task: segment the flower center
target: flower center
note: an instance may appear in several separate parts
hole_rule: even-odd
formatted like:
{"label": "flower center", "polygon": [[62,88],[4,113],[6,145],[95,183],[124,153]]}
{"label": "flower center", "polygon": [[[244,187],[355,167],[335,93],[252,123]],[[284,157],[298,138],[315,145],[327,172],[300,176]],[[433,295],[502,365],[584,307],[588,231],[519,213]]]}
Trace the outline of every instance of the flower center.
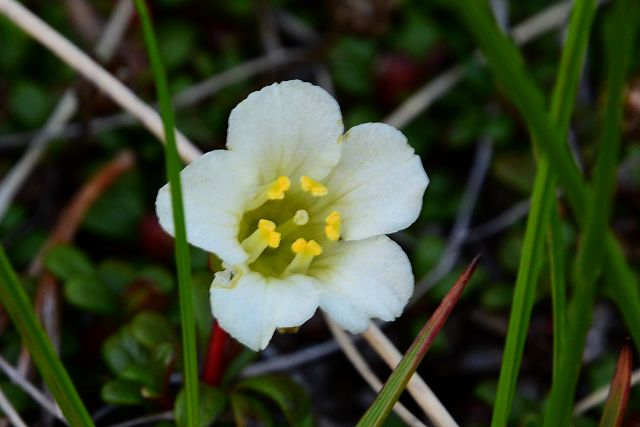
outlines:
{"label": "flower center", "polygon": [[285,277],[292,274],[305,274],[316,258],[339,241],[341,234],[341,218],[340,213],[327,207],[327,203],[320,204],[318,200],[329,194],[329,190],[325,185],[309,176],[300,176],[299,185],[292,186],[290,177],[280,176],[274,181],[258,188],[257,194],[249,203],[240,223],[238,238],[242,243],[243,248],[249,255],[247,262],[250,269],[269,277]]}

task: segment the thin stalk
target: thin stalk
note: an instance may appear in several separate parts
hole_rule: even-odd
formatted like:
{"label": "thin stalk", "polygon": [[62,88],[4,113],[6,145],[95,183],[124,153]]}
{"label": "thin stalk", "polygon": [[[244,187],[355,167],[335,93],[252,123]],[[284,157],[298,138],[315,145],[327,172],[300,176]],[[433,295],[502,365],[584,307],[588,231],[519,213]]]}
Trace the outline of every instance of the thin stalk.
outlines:
{"label": "thin stalk", "polygon": [[182,332],[186,410],[186,417],[188,426],[199,427],[198,380],[196,333],[191,278],[189,249],[187,245],[185,220],[180,173],[181,166],[178,155],[175,132],[173,112],[167,81],[145,0],[135,0],[136,8],[139,14],[146,44],[155,80],[166,143],[165,148],[165,154],[167,174],[171,190],[171,199],[175,230],[176,261],[179,289],[179,297]]}
{"label": "thin stalk", "polygon": [[[556,178],[551,169],[549,159],[545,153],[538,153],[538,169],[534,185],[531,208],[527,224],[516,282],[509,324],[492,421],[492,427],[507,426],[520,367],[537,285],[542,264],[545,233],[539,231],[546,230],[550,242],[557,241],[558,227],[550,226],[550,222],[557,225],[558,221],[555,205]],[[594,0],[580,0],[575,3],[569,26],[567,38],[562,54],[556,83],[552,94],[550,118],[562,134],[566,134],[576,94],[580,72],[582,68],[591,24],[596,5]],[[562,289],[555,289],[562,285],[556,280],[552,280],[552,294],[554,298],[554,337],[560,337],[564,332],[558,328],[565,326],[559,321],[565,314],[557,311],[558,303],[562,306],[562,300],[558,301]],[[551,263],[555,268],[551,271],[558,272],[558,258],[562,256],[556,252],[562,248],[556,245],[556,251],[550,251]],[[554,347],[554,354],[559,352],[557,343]]]}
{"label": "thin stalk", "polygon": [[[557,173],[576,219],[581,226],[585,226],[585,213],[593,194],[582,178],[581,174],[559,132],[553,125],[545,111],[543,94],[527,75],[521,55],[508,39],[503,35],[492,20],[490,14],[476,0],[457,0],[452,4],[474,36],[494,73],[497,81],[506,88],[505,92],[519,109],[540,152],[547,155],[552,169]],[[636,345],[640,350],[640,286],[633,272],[625,260],[623,252],[612,233],[608,231],[604,240],[604,261],[605,275],[610,291],[624,318]]]}
{"label": "thin stalk", "polygon": [[566,349],[560,354],[560,365],[550,393],[548,408],[545,415],[544,426],[569,425],[572,413],[572,402],[579,375],[582,355],[587,333],[592,321],[592,309],[595,298],[596,284],[600,276],[603,263],[601,242],[605,239],[608,220],[613,202],[613,191],[620,148],[620,134],[619,129],[622,119],[622,115],[624,84],[630,61],[630,54],[634,39],[633,4],[628,0],[619,0],[615,5],[605,24],[605,36],[606,56],[608,64],[608,82],[605,102],[602,107],[603,115],[599,149],[594,172],[594,195],[586,213],[586,223],[584,237],[578,252],[576,264],[576,287],[569,313],[569,326]]}
{"label": "thin stalk", "polygon": [[568,327],[566,307],[567,292],[566,285],[565,257],[561,223],[556,208],[551,212],[547,237],[547,245],[549,249],[550,270],[553,325],[553,368],[552,379],[556,378],[560,360],[560,351],[566,346],[566,336]]}
{"label": "thin stalk", "polygon": [[58,404],[65,418],[71,426],[94,426],[93,422],[81,400],[69,376],[57,355],[50,340],[33,312],[32,305],[7,258],[2,246],[0,244],[0,300],[8,313],[22,338],[51,393]]}

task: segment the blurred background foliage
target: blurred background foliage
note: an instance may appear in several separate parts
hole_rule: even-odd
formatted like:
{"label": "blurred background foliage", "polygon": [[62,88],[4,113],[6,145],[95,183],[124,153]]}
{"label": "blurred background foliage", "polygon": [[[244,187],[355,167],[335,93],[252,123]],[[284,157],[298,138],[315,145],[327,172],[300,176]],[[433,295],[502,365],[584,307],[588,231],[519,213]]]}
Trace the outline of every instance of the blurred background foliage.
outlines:
{"label": "blurred background foliage", "polygon": [[[438,2],[329,0],[325,1],[261,0],[214,1],[158,0],[150,4],[173,94],[208,78],[266,54],[292,56],[294,48],[302,57],[284,61],[240,82],[225,86],[212,97],[176,111],[178,127],[205,151],[224,148],[229,111],[250,92],[274,81],[296,78],[318,83],[329,75],[348,127],[368,121],[381,121],[424,85],[457,63],[463,67],[463,81],[403,128],[431,177],[421,217],[410,229],[393,236],[411,256],[417,281],[429,276],[446,254],[451,230],[460,212],[470,171],[480,162],[476,149],[482,143],[489,151],[488,168],[478,195],[469,226],[457,258],[464,260],[481,251],[485,257],[480,269],[419,371],[461,426],[481,426],[489,424],[525,223],[526,201],[531,192],[535,166],[526,129],[485,66],[474,58],[474,41]],[[42,126],[66,87],[73,86],[81,96],[73,136],[55,139],[0,223],[0,236],[17,271],[26,271],[76,191],[124,148],[134,151],[137,165],[102,193],[85,217],[72,244],[57,246],[46,255],[45,265],[60,289],[60,353],[90,410],[102,425],[175,409],[176,421],[181,423],[179,317],[170,239],[160,230],[153,213],[156,190],[165,183],[162,146],[145,130],[135,125],[95,133],[91,121],[120,112],[116,105],[4,19],[0,19],[0,175],[5,176],[25,149],[28,134]],[[202,419],[220,425],[333,425],[353,425],[375,396],[337,350],[306,365],[248,376],[242,370],[262,359],[270,360],[331,338],[318,316],[293,335],[279,335],[260,356],[233,344],[226,352],[226,373],[218,387],[201,384]],[[640,75],[636,56],[625,102],[623,141],[612,224],[632,266],[640,266],[640,125]],[[542,273],[511,419],[514,425],[537,426],[551,379],[552,324],[547,272]],[[597,14],[571,127],[571,141],[582,166],[594,164],[597,111],[604,87],[600,22],[608,7],[604,5]],[[586,368],[578,389],[579,397],[611,381],[619,347],[627,333],[617,311],[608,302],[598,302],[585,353]],[[84,19],[106,20],[114,1],[84,0],[47,1],[31,0],[23,3],[88,52],[93,42]],[[156,98],[138,21],[134,18],[124,41],[106,67],[145,100]],[[433,288],[406,310],[402,318],[384,328],[401,350],[406,348],[461,270],[447,267]],[[529,72],[548,92],[554,83],[562,38],[562,31],[551,31],[523,47]],[[207,293],[211,277],[208,254],[192,249],[199,343],[204,355],[212,328]],[[0,387],[26,419],[38,425],[41,415],[35,404],[3,375]],[[0,316],[0,355],[13,363],[20,358],[20,339],[3,312]],[[504,1],[510,23],[515,24],[554,4],[549,0]],[[576,231],[566,211],[561,211],[567,252],[575,252]],[[640,393],[633,391],[626,425],[640,425]],[[364,344],[361,349],[383,379],[388,371]],[[575,421],[578,426],[596,426],[597,414],[588,413]],[[25,288],[34,296],[38,282],[24,275]],[[408,399],[402,399],[412,411],[418,408]],[[393,416],[388,426],[404,425]],[[170,418],[153,425],[174,425]],[[505,212],[521,212],[506,218]]]}

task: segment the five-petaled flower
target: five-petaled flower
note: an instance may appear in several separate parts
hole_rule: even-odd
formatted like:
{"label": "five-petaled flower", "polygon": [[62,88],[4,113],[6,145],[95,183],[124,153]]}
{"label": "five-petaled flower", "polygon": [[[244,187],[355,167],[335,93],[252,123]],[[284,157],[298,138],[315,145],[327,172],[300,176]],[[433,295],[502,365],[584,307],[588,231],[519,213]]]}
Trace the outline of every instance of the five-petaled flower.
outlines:
{"label": "five-petaled flower", "polygon": [[[343,329],[356,333],[364,331],[373,317],[388,321],[400,315],[412,293],[414,280],[409,260],[401,248],[385,235],[406,228],[415,221],[421,209],[423,195],[429,181],[419,158],[400,131],[383,123],[369,123],[353,127],[344,134],[340,107],[329,94],[319,87],[299,81],[287,81],[269,86],[251,94],[234,109],[230,115],[226,149],[207,153],[181,171],[188,242],[217,255],[223,262],[224,270],[215,274],[210,292],[212,313],[223,328],[239,341],[254,350],[266,348],[276,328],[294,328],[306,322],[320,306]],[[159,190],[156,207],[161,226],[172,235],[174,229],[168,184]]]}

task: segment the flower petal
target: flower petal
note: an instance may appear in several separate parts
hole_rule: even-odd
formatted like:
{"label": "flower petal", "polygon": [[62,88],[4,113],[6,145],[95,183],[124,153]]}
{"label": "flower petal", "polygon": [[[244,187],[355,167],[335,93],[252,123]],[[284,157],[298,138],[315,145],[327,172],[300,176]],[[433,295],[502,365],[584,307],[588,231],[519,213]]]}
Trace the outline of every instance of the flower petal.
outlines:
{"label": "flower petal", "polygon": [[[207,251],[213,252],[223,260],[231,264],[242,263],[247,259],[247,255],[238,241],[237,235],[246,200],[255,192],[255,173],[240,161],[236,154],[223,150],[215,150],[207,153],[181,171],[184,208],[188,242]],[[174,235],[174,225],[171,204],[171,197],[168,183],[159,190],[156,201],[156,211],[161,225],[169,234]]]}
{"label": "flower petal", "polygon": [[339,140],[343,132],[342,118],[338,104],[325,90],[308,83],[295,80],[273,84],[251,94],[233,109],[230,115],[227,142],[228,149],[234,151],[251,160],[258,172],[261,183],[271,182],[281,175],[289,176],[295,183],[301,175],[307,175],[315,179],[323,179],[339,160],[341,150]]}
{"label": "flower petal", "polygon": [[398,130],[388,125],[380,123],[369,123],[354,127],[345,134],[341,160],[326,181],[326,185],[333,196],[329,207],[340,212],[342,219],[342,234],[346,240],[357,240],[381,234],[387,234],[401,230],[409,226],[418,218],[422,205],[422,199],[429,181],[420,159],[408,143],[406,137]]}
{"label": "flower petal", "polygon": [[343,241],[338,246],[315,261],[309,273],[318,280],[320,292],[320,307],[341,327],[353,333],[360,333],[369,326],[371,317],[387,321],[393,320],[400,315],[413,292],[414,279],[410,263],[404,251],[387,236],[378,236],[358,241]]}
{"label": "flower petal", "polygon": [[294,327],[302,324],[312,317],[318,306],[318,292],[312,278],[301,275],[290,276],[285,279],[267,278],[258,273],[246,271],[240,278],[233,288],[211,287],[211,306],[213,315],[218,321],[223,329],[240,342],[256,351],[263,349],[268,345],[276,328],[283,327]]}

